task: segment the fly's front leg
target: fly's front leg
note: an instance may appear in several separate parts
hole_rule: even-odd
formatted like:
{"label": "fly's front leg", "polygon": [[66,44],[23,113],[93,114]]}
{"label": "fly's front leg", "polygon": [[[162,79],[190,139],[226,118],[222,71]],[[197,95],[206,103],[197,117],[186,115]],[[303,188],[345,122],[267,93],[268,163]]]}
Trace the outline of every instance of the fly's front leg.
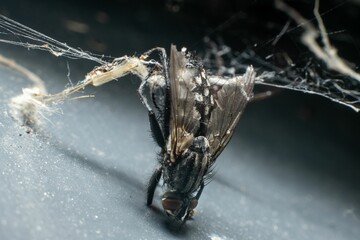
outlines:
{"label": "fly's front leg", "polygon": [[[165,82],[165,100],[164,109],[160,109],[164,116],[161,123],[162,127],[161,129],[159,123],[144,94],[144,88],[147,83],[147,79],[142,82],[138,90],[142,101],[149,111],[150,125],[151,125],[153,134],[156,141],[161,148],[165,148],[165,141],[169,135],[169,131],[170,113],[170,92],[169,77],[169,73],[168,60],[166,52],[164,48],[156,47],[151,49],[142,55],[147,56],[156,51],[159,53],[160,58],[163,70],[162,72]],[[158,138],[157,136],[160,131],[161,133],[162,139]],[[158,107],[155,100],[154,102],[155,107]]]}
{"label": "fly's front leg", "polygon": [[150,126],[153,137],[158,145],[162,148],[166,147],[165,146],[165,139],[158,121],[154,112],[150,106],[145,95],[144,94],[144,88],[147,82],[146,80],[142,82],[138,90],[138,93],[143,104],[147,109],[148,111]]}
{"label": "fly's front leg", "polygon": [[203,181],[200,186],[200,188],[195,197],[198,201],[201,195],[205,185]]}
{"label": "fly's front leg", "polygon": [[[193,209],[191,209],[191,210],[187,212],[187,214],[184,219],[185,221],[183,222],[184,224],[186,220],[192,219],[195,214],[195,210]],[[200,186],[200,188],[195,197],[196,201],[198,201],[202,193],[205,186],[204,182],[202,182]]]}
{"label": "fly's front leg", "polygon": [[153,48],[144,53],[143,55],[149,55],[154,52],[157,51],[158,51],[161,59],[162,65],[163,65],[165,78],[168,79],[168,71],[167,73],[168,69],[167,58],[166,50],[164,48],[158,47],[154,47],[156,48]]}
{"label": "fly's front leg", "polygon": [[142,103],[147,109],[149,112],[153,112],[153,111],[149,104],[145,95],[144,94],[144,89],[147,83],[147,78],[143,80],[142,81],[138,89],[138,93],[140,97],[140,99]]}
{"label": "fly's front leg", "polygon": [[156,187],[161,177],[162,173],[162,168],[161,166],[157,168],[156,169],[152,175],[149,181],[147,192],[147,204],[149,207],[152,203],[153,198]]}

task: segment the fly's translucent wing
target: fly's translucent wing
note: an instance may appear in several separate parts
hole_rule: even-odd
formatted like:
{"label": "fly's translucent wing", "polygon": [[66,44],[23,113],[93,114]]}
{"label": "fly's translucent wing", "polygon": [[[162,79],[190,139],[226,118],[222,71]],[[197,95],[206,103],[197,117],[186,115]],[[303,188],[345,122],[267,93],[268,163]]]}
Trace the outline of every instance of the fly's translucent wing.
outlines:
{"label": "fly's translucent wing", "polygon": [[170,161],[175,162],[177,156],[180,156],[191,144],[194,138],[194,134],[199,130],[201,115],[196,107],[196,98],[194,89],[196,88],[199,83],[196,78],[199,78],[200,71],[200,67],[189,64],[189,60],[184,51],[177,51],[176,47],[172,44],[171,48],[169,69],[171,113],[170,116],[170,136],[167,145],[167,150],[170,155]]}
{"label": "fly's translucent wing", "polygon": [[232,136],[237,123],[247,103],[252,95],[255,77],[254,67],[250,66],[244,75],[228,79],[214,76],[209,78],[211,93],[214,102],[214,106],[210,118],[208,125],[208,130],[206,136],[209,142],[213,160],[214,162],[227,144]]}

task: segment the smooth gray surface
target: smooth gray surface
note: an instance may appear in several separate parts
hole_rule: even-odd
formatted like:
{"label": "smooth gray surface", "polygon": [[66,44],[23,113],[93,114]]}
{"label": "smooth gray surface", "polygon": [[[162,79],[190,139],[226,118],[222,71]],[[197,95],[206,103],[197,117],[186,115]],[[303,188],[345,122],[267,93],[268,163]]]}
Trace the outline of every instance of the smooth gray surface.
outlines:
{"label": "smooth gray surface", "polygon": [[[282,94],[266,101],[250,104],[240,122],[234,137],[218,160],[214,179],[205,189],[200,201],[194,221],[190,221],[179,231],[175,231],[168,226],[165,215],[160,209],[160,187],[156,192],[153,210],[145,206],[145,191],[147,182],[156,164],[156,153],[158,149],[150,136],[146,110],[137,98],[136,91],[139,82],[133,76],[100,88],[89,88],[85,93],[95,93],[97,98],[72,101],[57,106],[64,114],[54,114],[45,120],[42,134],[26,134],[24,129],[10,118],[8,104],[9,98],[20,93],[22,88],[29,85],[29,81],[7,68],[0,66],[0,183],[0,239],[166,239],[173,238],[208,239],[359,239],[360,233],[359,207],[360,203],[359,176],[359,157],[356,149],[359,133],[359,116],[348,110],[318,98],[295,94]],[[1,52],[37,73],[44,79],[50,93],[62,89],[67,83],[67,72],[66,61],[46,54],[0,45]],[[75,82],[89,69],[81,62],[70,61],[71,77]],[[143,32],[136,30],[139,35]]]}

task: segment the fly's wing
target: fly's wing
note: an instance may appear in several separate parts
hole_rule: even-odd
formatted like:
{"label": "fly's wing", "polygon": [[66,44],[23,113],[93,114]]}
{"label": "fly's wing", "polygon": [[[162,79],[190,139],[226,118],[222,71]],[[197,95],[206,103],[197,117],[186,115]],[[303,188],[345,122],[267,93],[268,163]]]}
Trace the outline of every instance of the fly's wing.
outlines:
{"label": "fly's wing", "polygon": [[170,119],[170,136],[167,145],[167,150],[170,155],[170,161],[174,163],[176,161],[176,157],[181,155],[190,145],[194,139],[194,135],[199,128],[201,115],[196,107],[195,90],[198,84],[196,80],[199,76],[200,71],[200,67],[195,65],[190,64],[190,62],[184,51],[177,51],[176,47],[173,45],[171,46],[169,71],[171,112]]}
{"label": "fly's wing", "polygon": [[209,121],[207,134],[206,136],[209,142],[213,161],[215,161],[218,156],[227,144],[232,136],[237,123],[247,103],[252,95],[255,77],[255,73],[253,67],[249,66],[246,72],[243,76],[240,76],[229,79],[225,79],[218,77],[209,77],[211,88],[211,94],[213,98],[214,104]]}

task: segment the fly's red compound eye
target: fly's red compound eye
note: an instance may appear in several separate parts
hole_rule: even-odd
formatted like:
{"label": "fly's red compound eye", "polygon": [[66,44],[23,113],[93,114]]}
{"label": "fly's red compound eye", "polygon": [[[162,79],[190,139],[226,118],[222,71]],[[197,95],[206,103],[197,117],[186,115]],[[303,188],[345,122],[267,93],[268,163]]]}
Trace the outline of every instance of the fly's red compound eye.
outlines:
{"label": "fly's red compound eye", "polygon": [[192,198],[194,199],[191,199],[189,205],[189,209],[191,210],[195,209],[198,204],[198,200],[196,198]]}
{"label": "fly's red compound eye", "polygon": [[183,201],[178,199],[166,198],[162,198],[162,205],[164,209],[165,210],[173,212],[181,208],[181,207],[183,203]]}

